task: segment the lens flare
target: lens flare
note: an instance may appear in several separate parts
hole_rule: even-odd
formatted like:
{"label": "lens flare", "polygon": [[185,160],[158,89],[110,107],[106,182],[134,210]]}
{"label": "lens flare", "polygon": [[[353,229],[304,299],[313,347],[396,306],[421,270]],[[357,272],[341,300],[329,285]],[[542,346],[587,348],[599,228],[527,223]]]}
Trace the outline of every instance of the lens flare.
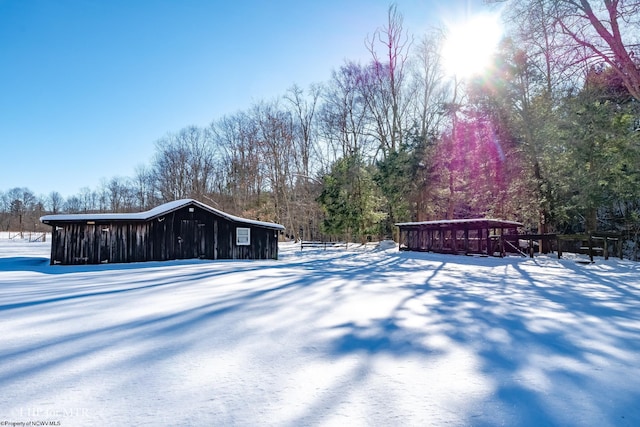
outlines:
{"label": "lens flare", "polygon": [[460,78],[467,78],[483,72],[490,64],[502,36],[502,27],[500,23],[498,14],[485,14],[475,14],[464,20],[447,24],[446,39],[442,51],[444,65],[447,73]]}

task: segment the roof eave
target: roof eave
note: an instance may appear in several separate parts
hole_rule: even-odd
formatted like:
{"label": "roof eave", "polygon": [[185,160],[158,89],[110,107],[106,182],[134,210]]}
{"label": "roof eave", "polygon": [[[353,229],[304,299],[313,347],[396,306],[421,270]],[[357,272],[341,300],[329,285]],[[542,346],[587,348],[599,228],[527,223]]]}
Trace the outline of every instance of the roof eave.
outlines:
{"label": "roof eave", "polygon": [[[186,207],[190,205],[194,205],[202,209],[236,224],[254,225],[275,230],[283,230],[286,228],[279,224],[252,220],[231,215],[193,199],[181,199],[173,202],[169,202],[147,211],[137,213],[117,214],[81,214],[59,215],[47,215],[40,218],[41,223],[52,226],[58,224],[80,222],[144,222],[151,221]],[[164,205],[165,209],[161,209]]]}

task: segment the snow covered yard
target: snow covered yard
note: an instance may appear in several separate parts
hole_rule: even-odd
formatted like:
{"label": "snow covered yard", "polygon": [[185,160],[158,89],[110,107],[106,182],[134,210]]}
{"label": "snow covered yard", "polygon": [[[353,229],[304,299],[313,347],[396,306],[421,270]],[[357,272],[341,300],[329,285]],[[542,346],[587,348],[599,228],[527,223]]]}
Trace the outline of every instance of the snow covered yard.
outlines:
{"label": "snow covered yard", "polygon": [[342,425],[603,426],[640,426],[640,264],[612,259],[589,265],[549,257],[500,259],[413,253],[369,248],[300,251],[298,246],[284,244],[279,261],[182,261],[90,266],[48,266],[49,244],[0,239],[0,422],[56,421],[65,426],[88,425]]}

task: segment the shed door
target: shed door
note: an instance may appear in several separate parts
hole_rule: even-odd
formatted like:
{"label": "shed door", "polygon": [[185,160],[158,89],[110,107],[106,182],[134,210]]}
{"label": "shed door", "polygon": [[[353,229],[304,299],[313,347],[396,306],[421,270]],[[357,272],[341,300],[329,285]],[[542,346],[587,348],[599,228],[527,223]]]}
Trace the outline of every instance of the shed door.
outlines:
{"label": "shed door", "polygon": [[206,258],[206,224],[198,222],[196,225],[196,231],[195,235],[196,239],[195,241],[196,245],[196,256],[199,258]]}
{"label": "shed door", "polygon": [[177,252],[176,257],[179,259],[184,259],[193,258],[194,245],[195,239],[195,220],[187,220],[183,219],[180,223],[180,229],[177,238],[176,246]]}
{"label": "shed door", "polygon": [[177,258],[181,259],[200,258],[205,256],[206,228],[204,223],[200,223],[195,220],[186,219],[181,220],[179,233],[177,239]]}
{"label": "shed door", "polygon": [[108,263],[110,260],[110,232],[108,226],[97,226],[100,227],[99,257],[99,263]]}

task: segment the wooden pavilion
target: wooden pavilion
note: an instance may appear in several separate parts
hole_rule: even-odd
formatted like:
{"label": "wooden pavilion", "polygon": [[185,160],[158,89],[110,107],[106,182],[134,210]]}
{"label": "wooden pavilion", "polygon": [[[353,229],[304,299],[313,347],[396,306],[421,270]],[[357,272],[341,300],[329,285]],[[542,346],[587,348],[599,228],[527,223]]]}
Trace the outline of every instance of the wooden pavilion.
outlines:
{"label": "wooden pavilion", "polygon": [[[502,256],[511,249],[518,246],[517,236],[519,227],[523,227],[523,223],[496,219],[474,218],[476,219],[461,219],[415,222],[398,223],[400,238],[399,246],[400,250],[432,252],[456,254],[476,254],[494,256]],[[501,237],[508,235],[513,238],[513,243]]]}

